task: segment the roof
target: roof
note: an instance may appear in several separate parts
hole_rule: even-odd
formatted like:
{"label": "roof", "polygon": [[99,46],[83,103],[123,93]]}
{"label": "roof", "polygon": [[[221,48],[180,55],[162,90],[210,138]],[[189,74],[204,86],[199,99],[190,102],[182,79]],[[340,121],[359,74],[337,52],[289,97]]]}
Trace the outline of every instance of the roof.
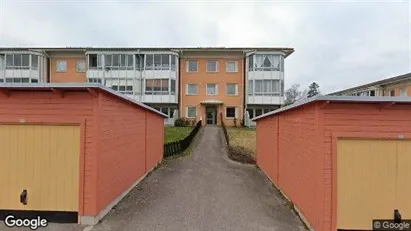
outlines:
{"label": "roof", "polygon": [[110,50],[133,51],[162,51],[166,50],[183,51],[255,51],[253,50],[260,51],[280,51],[286,53],[286,57],[294,52],[294,48],[280,47],[0,47],[0,50],[14,51],[15,50],[19,51],[30,50],[42,50],[51,52],[54,51],[106,51]]}
{"label": "roof", "polygon": [[40,91],[58,89],[69,91],[70,90],[79,90],[88,91],[89,89],[93,89],[105,92],[138,106],[167,118],[168,116],[156,110],[125,95],[117,92],[101,84],[95,83],[0,83],[0,89],[9,90],[24,90],[31,91],[35,90]]}
{"label": "roof", "polygon": [[386,97],[364,96],[316,96],[312,97],[302,100],[291,105],[286,106],[259,116],[254,118],[252,121],[254,121],[273,115],[277,114],[297,108],[314,102],[325,101],[333,102],[356,103],[411,103],[411,97],[390,97],[384,96]]}
{"label": "roof", "polygon": [[405,74],[377,81],[362,85],[354,87],[339,91],[328,94],[329,95],[335,95],[344,94],[345,92],[349,92],[358,90],[371,87],[377,86],[384,85],[401,81],[411,79],[411,72]]}

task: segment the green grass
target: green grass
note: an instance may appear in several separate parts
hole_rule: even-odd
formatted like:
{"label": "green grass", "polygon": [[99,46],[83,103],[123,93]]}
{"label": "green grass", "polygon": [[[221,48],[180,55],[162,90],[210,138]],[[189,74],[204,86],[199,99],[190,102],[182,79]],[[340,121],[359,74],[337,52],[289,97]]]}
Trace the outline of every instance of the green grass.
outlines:
{"label": "green grass", "polygon": [[256,130],[254,129],[247,128],[243,128],[227,127],[227,131],[229,136],[230,142],[230,146],[235,147],[242,147],[248,150],[252,155],[255,159],[256,151]]}
{"label": "green grass", "polygon": [[176,141],[183,139],[192,131],[193,127],[165,127],[165,143]]}

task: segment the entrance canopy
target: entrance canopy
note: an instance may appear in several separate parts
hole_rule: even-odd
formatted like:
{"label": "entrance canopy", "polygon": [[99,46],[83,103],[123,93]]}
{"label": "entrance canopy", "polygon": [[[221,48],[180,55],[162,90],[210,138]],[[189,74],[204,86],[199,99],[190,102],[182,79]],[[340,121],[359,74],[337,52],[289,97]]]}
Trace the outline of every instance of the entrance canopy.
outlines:
{"label": "entrance canopy", "polygon": [[209,105],[219,105],[223,104],[223,102],[218,100],[205,100],[200,102],[202,103],[200,104]]}

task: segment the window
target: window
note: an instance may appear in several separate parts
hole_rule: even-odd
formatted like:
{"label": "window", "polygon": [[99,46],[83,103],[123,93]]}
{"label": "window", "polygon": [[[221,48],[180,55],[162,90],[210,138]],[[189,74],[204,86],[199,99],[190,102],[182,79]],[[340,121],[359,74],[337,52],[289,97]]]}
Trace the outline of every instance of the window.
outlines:
{"label": "window", "polygon": [[31,79],[31,83],[38,83],[38,79]]}
{"label": "window", "polygon": [[255,87],[253,90],[253,86],[252,81],[249,81],[249,95],[252,95],[253,93],[256,95],[280,95],[280,85],[279,80],[254,80],[255,82]]}
{"label": "window", "polygon": [[30,69],[30,55],[28,54],[7,54],[6,57],[6,69]]}
{"label": "window", "polygon": [[59,72],[66,72],[67,70],[67,64],[65,60],[58,60],[57,62],[57,66],[56,71]]}
{"label": "window", "polygon": [[401,88],[400,91],[400,96],[407,96],[407,89],[405,88]]}
{"label": "window", "polygon": [[196,107],[189,107],[191,106],[187,107],[187,117],[190,118],[196,118],[197,114],[196,116]]}
{"label": "window", "polygon": [[238,62],[236,61],[227,61],[226,64],[226,72],[238,72]]}
{"label": "window", "polygon": [[218,88],[217,84],[207,84],[206,91],[207,95],[218,95]]}
{"label": "window", "polygon": [[254,109],[247,109],[248,115],[249,113],[249,117],[250,119],[254,118]]}
{"label": "window", "polygon": [[9,68],[14,68],[14,62],[13,55],[7,54],[6,57],[6,69]]}
{"label": "window", "polygon": [[191,61],[187,61],[187,72],[197,72],[198,70],[198,61],[190,60]]}
{"label": "window", "polygon": [[102,55],[93,54],[89,54],[89,69],[93,70],[94,69],[102,69]]}
{"label": "window", "polygon": [[148,95],[168,95],[169,93],[169,79],[146,79],[145,86],[145,94]]}
{"label": "window", "polygon": [[4,79],[0,79],[0,83],[3,83],[4,81]]}
{"label": "window", "polygon": [[369,94],[371,96],[375,96],[375,90],[371,90]]}
{"label": "window", "polygon": [[227,85],[226,94],[229,95],[237,95],[237,84],[233,83],[228,83]]}
{"label": "window", "polygon": [[171,70],[174,70],[175,72],[176,68],[176,60],[177,56],[173,55],[171,55]]}
{"label": "window", "polygon": [[76,66],[77,72],[85,72],[86,70],[86,65],[85,60],[77,60],[77,62]]}
{"label": "window", "polygon": [[0,69],[4,69],[5,67],[4,63],[5,59],[5,55],[1,54],[0,55]]}
{"label": "window", "polygon": [[248,57],[248,70],[251,71],[253,70],[253,57],[255,56],[251,55]]}
{"label": "window", "polygon": [[207,61],[207,67],[206,71],[209,72],[218,72],[218,61]]}
{"label": "window", "polygon": [[171,80],[171,95],[175,95],[176,91],[176,80],[172,79]]}
{"label": "window", "polygon": [[169,108],[161,108],[161,111],[162,113],[167,115],[170,116],[169,113]]}
{"label": "window", "polygon": [[170,68],[170,55],[161,55],[161,70],[169,70]]}
{"label": "window", "polygon": [[136,70],[142,70],[144,66],[144,55],[136,55],[135,59],[136,65]]}
{"label": "window", "polygon": [[236,108],[234,107],[227,107],[226,110],[226,118],[235,118],[236,114],[235,111],[236,113]]}
{"label": "window", "polygon": [[102,83],[102,79],[98,78],[89,78],[88,81],[90,83],[100,83],[101,84]]}
{"label": "window", "polygon": [[254,80],[249,80],[248,83],[248,95],[253,95],[254,90],[253,81]]}
{"label": "window", "polygon": [[30,81],[30,79],[28,78],[6,78],[5,81],[6,79],[6,83],[29,83]]}
{"label": "window", "polygon": [[259,55],[255,55],[254,66],[255,70],[260,71],[283,71],[281,70],[280,59],[281,61],[280,55],[272,54],[257,54]]}
{"label": "window", "polygon": [[198,93],[198,88],[197,84],[187,84],[187,88],[186,95],[197,95]]}
{"label": "window", "polygon": [[132,70],[134,69],[133,64],[133,55],[119,54],[111,54],[109,55],[105,55],[105,66],[106,70]]}
{"label": "window", "polygon": [[255,117],[262,115],[262,109],[255,109]]}
{"label": "window", "polygon": [[[170,68],[170,55],[168,54],[148,54],[150,55],[146,55],[146,62],[145,69],[148,70],[169,70]],[[173,57],[171,63],[173,64],[174,62],[174,71],[175,69],[175,58],[173,62]],[[176,56],[171,56],[174,57]]]}
{"label": "window", "polygon": [[31,55],[32,59],[31,61],[32,65],[31,64],[32,68],[33,69],[37,70],[39,66],[39,56],[37,55]]}
{"label": "window", "polygon": [[390,96],[395,96],[395,90],[391,90],[390,92]]}
{"label": "window", "polygon": [[154,68],[154,56],[152,55],[146,55],[145,68],[147,70],[153,70]]}

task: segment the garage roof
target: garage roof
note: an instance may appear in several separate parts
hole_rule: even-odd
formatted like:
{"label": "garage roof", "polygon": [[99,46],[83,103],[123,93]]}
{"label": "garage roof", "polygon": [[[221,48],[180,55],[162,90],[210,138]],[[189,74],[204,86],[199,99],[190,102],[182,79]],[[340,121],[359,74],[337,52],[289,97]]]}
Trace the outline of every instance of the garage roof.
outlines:
{"label": "garage roof", "polygon": [[388,97],[362,96],[317,96],[309,98],[295,103],[291,105],[286,106],[254,118],[252,121],[254,121],[273,115],[296,108],[300,107],[304,105],[319,101],[334,102],[343,102],[348,103],[352,102],[359,103],[411,103],[411,97]]}
{"label": "garage roof", "polygon": [[22,91],[20,90],[27,91],[47,91],[45,90],[54,91],[85,91],[96,90],[106,92],[119,98],[150,111],[151,111],[164,117],[168,118],[168,116],[154,109],[127,96],[123,94],[117,92],[101,84],[95,83],[2,83],[0,86],[0,91],[3,90],[10,91],[17,90]]}

